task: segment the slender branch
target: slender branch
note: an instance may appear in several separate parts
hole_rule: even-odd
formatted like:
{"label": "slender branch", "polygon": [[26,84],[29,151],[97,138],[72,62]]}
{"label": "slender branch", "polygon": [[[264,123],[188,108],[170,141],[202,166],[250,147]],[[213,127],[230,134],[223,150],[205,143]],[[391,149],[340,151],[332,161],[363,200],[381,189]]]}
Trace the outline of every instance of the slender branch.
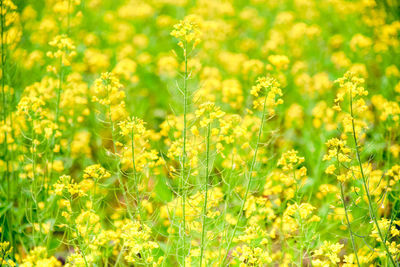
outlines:
{"label": "slender branch", "polygon": [[[351,227],[351,223],[349,219],[347,206],[345,202],[345,198],[344,194],[343,183],[341,182],[339,182],[340,186],[341,198],[342,203],[345,213],[345,217],[347,226],[350,236],[353,249],[356,259],[357,265],[360,267],[360,266],[358,255],[358,251],[355,242],[354,238],[354,234]],[[337,150],[336,157],[337,167],[340,175],[340,169],[339,152],[339,148]]]}
{"label": "slender branch", "polygon": [[208,198],[209,168],[209,161],[210,141],[210,133],[211,127],[209,122],[207,126],[206,147],[206,169],[205,184],[204,203],[203,210],[202,215],[203,213],[202,220],[202,230],[201,243],[200,264],[199,266],[201,267],[202,265],[204,250],[205,242],[206,222],[207,202]]}
{"label": "slender branch", "polygon": [[383,245],[389,259],[393,266],[398,266],[400,265],[396,264],[391,253],[390,252],[388,247],[386,244],[385,239],[383,235],[381,230],[372,205],[372,200],[367,183],[364,173],[359,150],[358,142],[356,134],[355,127],[352,102],[353,102],[351,89],[350,92],[350,111],[352,127],[352,130],[354,142],[356,154],[357,159],[361,174],[364,188],[366,192],[367,197],[370,216],[374,223],[377,229],[378,233]]}
{"label": "slender branch", "polygon": [[137,200],[137,208],[138,214],[142,219],[141,208],[141,201],[139,192],[138,187],[138,182],[139,182],[137,178],[137,172],[135,160],[135,150],[134,152],[135,147],[134,138],[134,133],[132,128],[131,135],[131,141],[132,157],[134,182],[135,191]]}
{"label": "slender branch", "polygon": [[[4,12],[4,0],[1,0],[1,19],[0,17],[1,23],[1,71],[2,69],[1,77],[2,99],[3,111],[2,109],[3,117],[3,121],[4,125],[7,125],[7,121],[8,113],[6,96],[5,89],[5,80],[7,72],[6,67],[6,63],[5,47],[6,43],[4,39],[5,37],[5,15],[8,11]],[[4,134],[4,138],[3,145],[4,149],[3,156],[5,160],[6,168],[4,172],[3,177],[7,182],[7,189],[9,193],[7,195],[7,202],[10,203],[12,195],[11,186],[12,179],[10,179],[10,172],[13,170],[10,170],[8,154],[8,136],[7,127],[5,127]],[[9,239],[12,245],[13,241],[13,236],[12,231],[13,233],[12,214],[7,211],[7,221],[9,229],[8,234],[9,232]],[[3,234],[2,237],[3,240]]]}
{"label": "slender branch", "polygon": [[248,181],[244,197],[243,198],[239,212],[237,222],[238,222],[235,226],[232,233],[231,237],[229,238],[224,257],[221,263],[222,266],[226,260],[232,242],[237,230],[244,208],[245,203],[250,190],[250,186],[252,181],[252,175],[255,165],[261,137],[263,130],[263,126],[265,119],[266,105],[266,101],[267,97],[265,95],[264,99],[263,108],[260,127],[258,133],[256,145],[254,153],[250,167],[247,179]]}
{"label": "slender branch", "polygon": [[356,258],[357,266],[361,267],[358,256],[358,251],[355,242],[352,229],[351,226],[350,220],[349,220],[347,207],[345,203],[344,194],[343,183],[341,182],[340,181],[341,198],[342,204],[344,208],[346,221],[348,230],[350,235],[352,245],[354,253]]}
{"label": "slender branch", "polygon": [[187,130],[187,91],[188,69],[187,44],[187,43],[185,40],[184,49],[184,62],[185,68],[184,77],[183,100],[184,104],[183,119],[183,143],[182,148],[181,171],[181,186],[180,186],[182,198],[182,223],[180,231],[181,236],[183,244],[182,265],[185,266],[186,241],[186,214],[185,216],[186,210],[186,196],[187,192],[186,187],[187,183],[188,175],[185,174],[186,168],[186,152]]}

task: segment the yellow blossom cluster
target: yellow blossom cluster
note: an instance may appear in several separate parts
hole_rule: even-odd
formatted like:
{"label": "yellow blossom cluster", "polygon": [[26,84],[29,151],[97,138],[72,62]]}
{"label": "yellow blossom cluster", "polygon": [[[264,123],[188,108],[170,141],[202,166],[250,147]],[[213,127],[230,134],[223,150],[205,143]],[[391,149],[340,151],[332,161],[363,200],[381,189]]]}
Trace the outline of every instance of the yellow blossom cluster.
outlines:
{"label": "yellow blossom cluster", "polygon": [[[50,46],[54,48],[58,50],[54,51],[55,52],[50,51],[46,53],[47,57],[52,58],[54,58],[56,62],[59,61],[61,66],[70,66],[71,64],[71,60],[75,55],[76,57],[76,52],[75,50],[76,48],[71,39],[69,38],[65,35],[58,35],[50,42],[49,43]],[[55,66],[49,65],[46,70],[56,73],[59,71]]]}
{"label": "yellow blossom cluster", "polygon": [[186,51],[188,43],[190,46],[190,43],[194,49],[200,42],[202,33],[202,32],[200,28],[201,22],[201,18],[197,16],[191,15],[192,16],[187,16],[185,19],[174,25],[174,30],[170,34],[179,40],[180,40],[178,45],[184,49]]}
{"label": "yellow blossom cluster", "polygon": [[253,102],[254,109],[263,109],[264,106],[269,111],[270,115],[274,115],[274,108],[279,105],[283,104],[283,100],[280,98],[283,94],[278,81],[271,77],[261,77],[257,79],[256,84],[252,88],[250,92],[256,98]]}

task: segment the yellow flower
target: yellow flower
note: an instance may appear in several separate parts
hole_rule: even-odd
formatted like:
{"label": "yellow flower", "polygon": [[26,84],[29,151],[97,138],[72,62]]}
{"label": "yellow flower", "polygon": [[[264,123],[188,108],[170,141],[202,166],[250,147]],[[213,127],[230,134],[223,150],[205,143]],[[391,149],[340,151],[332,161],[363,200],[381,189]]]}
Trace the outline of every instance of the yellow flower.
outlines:
{"label": "yellow flower", "polygon": [[287,56],[283,55],[270,55],[268,58],[268,59],[271,63],[273,65],[278,69],[287,69],[290,61]]}
{"label": "yellow flower", "polygon": [[97,180],[101,179],[108,178],[112,175],[99,164],[93,164],[95,165],[91,165],[85,168],[83,176],[84,179],[92,179]]}
{"label": "yellow flower", "polygon": [[256,84],[251,88],[250,94],[256,97],[253,103],[255,109],[263,109],[263,104],[265,101],[265,106],[268,110],[271,116],[275,113],[274,108],[284,101],[280,98],[283,94],[280,88],[280,84],[274,78],[270,77],[261,77],[257,79]]}
{"label": "yellow flower", "polygon": [[198,110],[196,110],[195,114],[197,118],[201,117],[200,124],[201,127],[205,127],[211,123],[214,119],[217,119],[222,117],[226,114],[224,112],[219,109],[221,108],[217,106],[212,102],[207,102],[200,105]]}
{"label": "yellow flower", "polygon": [[179,45],[181,48],[186,49],[185,46],[192,43],[192,47],[195,48],[197,44],[199,44],[201,39],[200,38],[202,34],[200,27],[201,20],[200,17],[194,15],[190,15],[190,16],[185,17],[185,19],[180,21],[179,23],[174,25],[174,29],[171,33],[171,35],[180,40]]}
{"label": "yellow flower", "polygon": [[100,78],[95,80],[93,88],[94,95],[92,99],[94,102],[98,102],[103,105],[116,105],[120,104],[125,97],[125,92],[121,90],[122,85],[114,73],[106,72],[107,73],[102,73]]}
{"label": "yellow flower", "polygon": [[[71,65],[71,61],[72,57],[76,56],[76,52],[75,50],[76,48],[72,41],[67,35],[63,34],[64,35],[59,35],[55,37],[52,41],[49,42],[49,45],[57,49],[57,50],[53,52],[51,51],[47,52],[47,54],[46,54],[49,58],[60,59],[61,61],[62,66],[69,66]],[[59,69],[58,70],[54,66],[50,66],[55,72],[59,71]],[[57,67],[60,68],[62,67],[60,66]]]}
{"label": "yellow flower", "polygon": [[299,214],[301,219],[304,219],[308,217],[312,212],[312,211],[316,209],[316,208],[311,205],[312,204],[306,203],[301,203],[298,207]]}
{"label": "yellow flower", "polygon": [[335,165],[333,164],[332,164],[328,166],[325,171],[326,174],[334,174],[334,172],[336,169]]}
{"label": "yellow flower", "polygon": [[118,123],[118,125],[120,128],[120,134],[123,136],[140,136],[144,134],[146,132],[145,123],[143,120],[135,117],[128,117],[127,119]]}
{"label": "yellow flower", "polygon": [[292,170],[300,164],[304,162],[304,157],[301,157],[297,156],[298,152],[299,151],[294,150],[290,150],[286,152],[282,154],[282,155],[278,162],[278,166],[282,166],[283,170],[285,171]]}
{"label": "yellow flower", "polygon": [[324,155],[323,160],[325,161],[330,160],[334,158],[339,160],[339,162],[350,162],[351,160],[350,154],[351,150],[350,149],[347,145],[345,140],[341,140],[337,138],[332,138],[327,141],[326,144],[328,150],[326,154]]}
{"label": "yellow flower", "polygon": [[324,241],[323,245],[318,249],[316,250],[314,250],[314,256],[321,256],[325,257],[329,260],[331,264],[336,264],[340,262],[340,258],[338,256],[339,253],[344,246],[343,244],[336,243],[332,243],[329,241]]}
{"label": "yellow flower", "polygon": [[[339,111],[341,110],[340,103],[344,101],[344,97],[347,95],[354,99],[358,97],[362,97],[368,95],[368,93],[362,85],[364,83],[364,79],[362,78],[357,77],[354,73],[350,72],[346,72],[343,77],[336,80],[337,81],[334,82],[339,84],[341,90],[338,91],[335,101],[335,105],[334,109]],[[365,105],[362,105],[358,108],[365,109]]]}

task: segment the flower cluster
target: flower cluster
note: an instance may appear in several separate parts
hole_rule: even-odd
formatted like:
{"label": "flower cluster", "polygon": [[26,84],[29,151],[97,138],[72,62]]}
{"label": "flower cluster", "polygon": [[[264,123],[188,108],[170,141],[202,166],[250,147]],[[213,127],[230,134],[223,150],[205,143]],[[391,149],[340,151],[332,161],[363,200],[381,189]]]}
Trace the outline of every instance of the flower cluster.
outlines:
{"label": "flower cluster", "polygon": [[364,112],[367,108],[363,97],[368,95],[368,93],[362,85],[364,84],[364,79],[357,77],[354,73],[350,72],[346,72],[343,77],[336,80],[335,83],[339,84],[340,89],[336,95],[334,108],[337,112],[342,110],[341,103],[345,102],[345,97],[348,97],[350,102],[351,108],[355,112],[360,113]]}
{"label": "flower cluster", "polygon": [[99,164],[96,164],[86,167],[84,170],[83,178],[86,179],[93,179],[97,181],[101,179],[105,179],[110,177],[111,175],[110,173]]}
{"label": "flower cluster", "polygon": [[200,105],[198,111],[197,109],[195,113],[196,117],[201,118],[200,125],[201,127],[205,127],[210,124],[214,120],[223,117],[225,114],[219,107],[215,106],[215,104],[211,102],[207,102]]}
{"label": "flower cluster", "polygon": [[125,92],[121,90],[123,86],[115,75],[115,74],[108,72],[102,73],[100,78],[96,79],[94,83],[93,90],[94,95],[92,99],[94,102],[98,102],[103,105],[120,105],[121,101],[125,99]]}
{"label": "flower cluster", "polygon": [[150,239],[151,237],[151,229],[146,225],[136,221],[127,220],[122,224],[121,244],[126,250],[124,257],[126,261],[132,264],[146,263],[146,264],[154,262],[153,256],[149,256],[149,251],[158,248],[158,244]]}
{"label": "flower cluster", "polygon": [[261,77],[257,79],[256,84],[252,88],[250,92],[256,98],[253,102],[254,109],[263,109],[264,105],[268,111],[271,116],[275,113],[274,109],[277,105],[283,104],[283,100],[280,98],[283,94],[278,81],[271,77]]}
{"label": "flower cluster", "polygon": [[178,39],[179,41],[178,45],[186,51],[188,43],[189,45],[191,44],[193,49],[194,48],[200,43],[201,39],[202,32],[200,27],[201,23],[201,18],[196,16],[190,15],[192,16],[187,16],[185,19],[174,25],[174,29],[171,33],[171,35]]}
{"label": "flower cluster", "polygon": [[[73,42],[70,38],[65,35],[58,35],[51,41],[49,43],[50,46],[56,49],[55,51],[49,51],[46,53],[47,57],[52,58],[50,59],[55,59],[56,62],[60,62],[59,67],[58,68],[62,66],[70,66],[71,64],[71,59],[76,56],[76,48]],[[56,73],[58,73],[60,70],[56,67],[52,65],[48,65],[46,70]]]}
{"label": "flower cluster", "polygon": [[294,150],[290,150],[282,154],[282,155],[278,162],[278,166],[282,166],[282,169],[285,171],[290,171],[292,170],[300,164],[304,162],[305,161],[304,157],[300,157],[296,154],[298,154],[298,151]]}
{"label": "flower cluster", "polygon": [[136,136],[138,137],[142,135],[146,132],[145,123],[142,119],[134,117],[130,118],[130,117],[126,120],[122,121],[118,123],[118,124],[120,128],[120,134],[123,136]]}

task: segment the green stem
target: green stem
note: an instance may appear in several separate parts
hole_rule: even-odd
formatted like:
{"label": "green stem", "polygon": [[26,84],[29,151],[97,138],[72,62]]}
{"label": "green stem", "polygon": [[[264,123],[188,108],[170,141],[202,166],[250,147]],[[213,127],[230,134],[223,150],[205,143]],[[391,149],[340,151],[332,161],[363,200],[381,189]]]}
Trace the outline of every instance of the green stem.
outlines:
{"label": "green stem", "polygon": [[378,233],[383,245],[389,259],[393,266],[398,266],[400,265],[396,264],[387,246],[381,230],[372,205],[372,200],[364,173],[361,160],[360,155],[357,137],[356,136],[355,126],[353,114],[352,100],[352,93],[350,89],[350,111],[352,127],[352,130],[354,142],[356,154],[357,159],[361,174],[363,183],[364,189],[366,192],[367,197],[370,216],[372,219],[377,229]]}
{"label": "green stem", "polygon": [[223,212],[221,217],[223,218],[223,228],[222,228],[224,232],[223,237],[223,241],[221,240],[219,247],[219,252],[218,259],[222,258],[221,257],[222,246],[227,237],[228,233],[224,230],[227,229],[227,224],[228,224],[225,218],[226,218],[227,211],[229,200],[230,202],[231,188],[231,176],[233,171],[234,157],[234,153],[231,153],[232,158],[231,161],[231,166],[229,174],[227,178],[228,186],[227,192],[226,195],[227,196],[225,200]]}
{"label": "green stem", "polygon": [[82,235],[81,235],[76,227],[74,228],[75,232],[79,238],[78,238],[77,242],[76,240],[79,250],[82,254],[83,260],[84,258],[85,267],[89,267],[86,257],[86,255],[83,249],[82,250],[82,246],[83,248],[81,240],[83,239]]}
{"label": "green stem", "polygon": [[300,265],[298,266],[303,266],[303,256],[304,252],[303,254],[304,245],[303,234],[304,236],[303,231],[304,233],[303,228],[303,222],[300,218],[301,231],[300,229],[300,251],[299,255],[300,259]]}
{"label": "green stem", "polygon": [[[37,182],[36,175],[36,166],[37,168],[36,161],[37,157],[36,152],[36,146],[35,142],[36,138],[36,134],[34,128],[34,121],[32,121],[31,138],[31,153],[32,159],[31,157],[32,165],[32,173],[33,177],[32,178],[31,189],[32,195],[32,199],[35,205],[35,209],[38,210],[37,199],[37,194],[36,196],[37,191],[37,187],[36,186]],[[31,225],[32,223],[33,242],[36,247],[36,236],[37,232],[33,226],[34,221],[33,216],[33,209],[30,210]]]}
{"label": "green stem", "polygon": [[[358,256],[358,251],[355,242],[353,233],[348,215],[348,211],[347,206],[345,202],[344,192],[343,183],[341,182],[340,181],[341,198],[342,204],[345,212],[345,216],[346,222],[350,236],[354,253],[356,258],[357,264],[360,267],[359,259]],[[340,167],[339,156],[339,151],[337,151],[336,157],[337,167],[340,175]]]}
{"label": "green stem", "polygon": [[186,209],[185,205],[187,192],[186,191],[187,180],[188,176],[187,177],[185,173],[186,157],[187,126],[187,91],[188,69],[187,46],[187,42],[185,42],[184,51],[184,63],[185,67],[184,78],[184,89],[183,87],[184,100],[183,123],[183,146],[182,150],[181,171],[181,183],[182,207],[182,225],[180,230],[180,234],[182,239],[183,247],[182,245],[183,250],[182,257],[182,265],[185,267],[186,242],[185,232],[186,230],[186,220],[185,215]]}
{"label": "green stem", "polygon": [[345,203],[344,196],[344,191],[342,182],[340,182],[341,198],[343,207],[344,207],[346,221],[350,236],[353,249],[354,253],[356,258],[357,266],[361,266],[359,262],[358,253],[358,251],[355,242],[352,229],[351,228],[351,224],[348,216],[348,212],[347,207]]}
{"label": "green stem", "polygon": [[131,145],[132,153],[133,171],[134,185],[136,193],[137,203],[137,212],[140,217],[141,218],[142,218],[141,209],[141,201],[139,192],[138,187],[139,182],[137,178],[137,172],[135,160],[135,154],[134,133],[132,129],[131,136]]}
{"label": "green stem", "polygon": [[223,265],[226,259],[229,252],[230,247],[237,230],[237,228],[243,213],[245,203],[249,192],[252,179],[252,175],[255,165],[261,137],[263,130],[263,126],[265,118],[266,104],[266,98],[265,96],[264,101],[262,115],[260,128],[258,133],[256,145],[250,168],[247,179],[248,181],[244,197],[243,198],[238,216],[237,224],[235,226],[232,233],[231,237],[229,238],[225,254],[223,259],[221,263]]}
{"label": "green stem", "polygon": [[[127,211],[130,218],[133,219],[133,217],[129,208],[128,198],[127,197],[125,187],[121,178],[120,161],[121,160],[118,160],[117,165],[117,178],[119,185],[120,189],[122,192],[124,199]],[[111,136],[113,147],[113,154],[118,157],[116,144],[115,137],[115,125],[112,119],[111,112],[111,106],[109,103],[107,106],[106,104],[107,109],[109,122],[111,126]],[[109,99],[109,85],[107,80],[106,94],[107,94],[106,98]]]}
{"label": "green stem", "polygon": [[[131,219],[133,219],[133,217],[129,208],[129,205],[127,196],[126,192],[125,187],[121,178],[120,161],[121,160],[118,160],[117,165],[117,179],[124,198],[125,203],[128,214]],[[113,121],[112,122],[111,109],[110,105],[107,105],[108,109],[109,119],[111,126],[111,135],[113,146],[113,150],[114,150],[113,154],[114,154],[118,157],[115,137],[115,125]],[[107,95],[108,93],[108,87],[107,89]]]}
{"label": "green stem", "polygon": [[[3,117],[3,121],[4,125],[7,125],[7,104],[5,90],[6,63],[5,48],[4,49],[5,43],[4,38],[5,26],[4,5],[3,0],[1,0],[1,5],[0,9],[1,15],[0,21],[1,19],[1,65],[2,75],[1,79],[2,81],[1,85],[2,91]],[[4,154],[3,154],[5,161],[6,165],[6,169],[3,175],[3,179],[7,181],[7,189],[9,193],[7,195],[7,202],[10,203],[12,194],[11,189],[11,184],[9,163],[8,154],[8,138],[7,127],[5,127],[4,134]],[[7,212],[7,219],[9,238],[11,245],[13,244],[12,223],[12,216],[10,212]],[[2,237],[3,240],[3,234]]]}
{"label": "green stem", "polygon": [[67,22],[67,34],[69,34],[70,28],[70,16],[71,10],[70,12],[71,4],[71,0],[68,0],[68,7]]}
{"label": "green stem", "polygon": [[123,253],[123,251],[125,247],[125,245],[123,245],[121,249],[119,254],[118,255],[118,256],[114,265],[114,267],[118,266],[118,264],[120,260]]}
{"label": "green stem", "polygon": [[[51,182],[52,178],[54,159],[54,154],[55,154],[54,150],[56,142],[56,137],[55,137],[58,126],[59,119],[61,94],[64,75],[63,72],[63,66],[62,59],[61,57],[59,62],[60,66],[60,71],[58,85],[56,98],[55,117],[55,128],[52,134],[51,140],[50,151],[50,164],[51,168],[50,168],[48,176],[50,181],[48,182]],[[46,190],[46,195],[47,193],[47,188]]]}
{"label": "green stem", "polygon": [[209,168],[209,160],[210,140],[210,132],[211,128],[209,123],[207,126],[206,147],[206,169],[205,184],[204,203],[203,210],[202,215],[203,213],[202,220],[202,229],[201,244],[200,263],[200,267],[202,266],[203,257],[204,253],[204,249],[205,243],[204,245],[205,238],[206,226],[206,222],[207,202],[208,198]]}
{"label": "green stem", "polygon": [[397,217],[398,210],[396,210],[397,199],[396,199],[393,205],[393,209],[395,212],[391,217],[391,218],[388,230],[385,236],[385,238],[384,242],[386,242],[386,241],[389,237],[391,230],[391,228],[393,224],[394,219]]}
{"label": "green stem", "polygon": [[[64,76],[64,66],[62,62],[62,58],[61,56],[59,62],[60,68],[59,81],[57,91],[56,101],[55,120],[55,124],[57,128],[58,126],[59,117],[60,111],[60,103],[61,97],[62,87]],[[49,177],[50,181],[48,182],[51,182],[54,160],[54,156],[55,140],[56,128],[55,130],[52,134],[51,151],[50,159],[51,167],[49,174]],[[68,0],[68,8],[67,21],[68,19],[67,28],[67,34],[69,34],[69,30],[70,26],[69,24],[70,8],[71,4],[70,1],[72,0]],[[46,190],[46,195],[47,193],[47,188]]]}

